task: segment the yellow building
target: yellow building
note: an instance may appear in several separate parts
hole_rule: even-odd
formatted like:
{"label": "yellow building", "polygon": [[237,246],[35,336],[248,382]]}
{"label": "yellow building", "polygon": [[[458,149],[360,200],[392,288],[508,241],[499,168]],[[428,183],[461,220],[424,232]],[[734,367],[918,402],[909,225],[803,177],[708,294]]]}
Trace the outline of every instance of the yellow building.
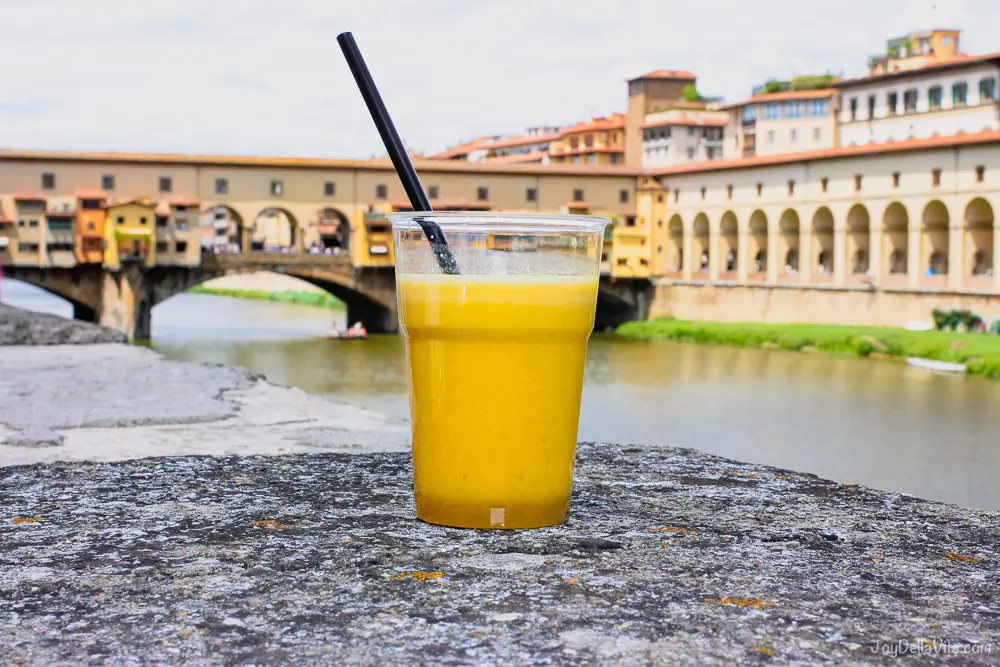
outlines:
{"label": "yellow building", "polygon": [[156,216],[155,206],[144,197],[132,200],[112,203],[106,206],[106,212],[105,263],[109,268],[118,269],[125,263],[134,262],[150,266],[155,265],[155,250],[154,235]]}
{"label": "yellow building", "polygon": [[564,130],[561,138],[553,140],[550,144],[550,164],[592,164],[611,165],[624,163],[625,139],[625,114],[616,113],[606,117],[596,118],[572,126]]}

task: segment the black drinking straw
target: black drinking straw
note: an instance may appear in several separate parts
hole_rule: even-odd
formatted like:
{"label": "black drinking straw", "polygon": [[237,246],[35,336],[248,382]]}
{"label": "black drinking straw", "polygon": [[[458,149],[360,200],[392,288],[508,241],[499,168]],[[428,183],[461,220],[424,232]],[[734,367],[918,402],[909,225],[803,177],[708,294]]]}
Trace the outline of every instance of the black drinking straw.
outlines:
{"label": "black drinking straw", "polygon": [[[338,35],[337,40],[354,77],[414,211],[429,211],[433,210],[399,136],[391,120],[370,73],[351,33],[345,32]],[[442,272],[446,274],[460,274],[459,269],[442,231],[438,224],[432,220],[420,217],[413,218],[421,227],[434,253]]]}

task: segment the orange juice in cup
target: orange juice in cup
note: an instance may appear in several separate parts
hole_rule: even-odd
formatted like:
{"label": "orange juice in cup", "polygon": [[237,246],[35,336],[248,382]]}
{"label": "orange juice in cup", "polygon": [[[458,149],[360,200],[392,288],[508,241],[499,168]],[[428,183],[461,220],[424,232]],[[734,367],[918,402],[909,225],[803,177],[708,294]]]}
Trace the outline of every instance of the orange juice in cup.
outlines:
{"label": "orange juice in cup", "polygon": [[[468,528],[531,528],[558,524],[565,520],[569,505],[587,342],[594,324],[603,231],[607,222],[604,218],[492,213],[401,213],[389,215],[394,225],[399,316],[406,342],[413,444],[415,498],[418,518],[432,523]],[[444,233],[461,273],[443,276],[416,217],[433,220]]]}

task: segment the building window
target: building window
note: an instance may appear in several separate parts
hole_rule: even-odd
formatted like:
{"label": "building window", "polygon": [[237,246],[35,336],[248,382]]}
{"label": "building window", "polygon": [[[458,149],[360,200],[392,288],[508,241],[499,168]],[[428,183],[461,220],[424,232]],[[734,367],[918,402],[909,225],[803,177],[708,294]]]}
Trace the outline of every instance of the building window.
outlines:
{"label": "building window", "polygon": [[180,253],[185,253],[187,248],[187,241],[178,241],[175,245],[175,252]]}
{"label": "building window", "polygon": [[821,192],[825,193],[828,191],[828,187],[829,179],[825,177],[823,177],[820,182],[821,186]]}
{"label": "building window", "polygon": [[147,222],[147,217],[143,217],[140,217],[139,222],[141,225],[145,225]]}
{"label": "building window", "polygon": [[953,106],[963,106],[967,104],[968,86],[966,82],[960,82],[952,85],[952,100]]}
{"label": "building window", "polygon": [[18,248],[19,252],[37,252],[39,249],[39,243],[28,243],[22,242],[18,244]]}
{"label": "building window", "polygon": [[780,118],[780,105],[776,103],[766,103],[762,105],[762,116],[763,120],[775,120]]}
{"label": "building window", "polygon": [[83,199],[81,205],[84,210],[100,210],[101,206],[101,201],[94,199]]}
{"label": "building window", "polygon": [[756,185],[756,189],[758,197],[762,195],[763,185],[763,183],[759,182]]}
{"label": "building window", "polygon": [[887,107],[888,115],[896,115],[898,112],[898,95],[895,91],[887,94]]}
{"label": "building window", "polygon": [[179,231],[187,231],[189,228],[188,220],[185,219],[175,220],[175,228]]}
{"label": "building window", "polygon": [[588,148],[592,148],[594,144],[594,136],[589,134],[584,137],[584,146]]}
{"label": "building window", "polygon": [[115,179],[114,175],[103,175],[101,179],[101,186],[103,190],[109,191],[113,191],[115,188]]}
{"label": "building window", "polygon": [[904,113],[913,113],[917,111],[918,95],[918,90],[916,89],[905,90],[903,95],[904,107]]}
{"label": "building window", "polygon": [[687,127],[687,135],[692,137],[695,133],[695,128],[691,126]]}
{"label": "building window", "polygon": [[675,203],[679,201],[680,189],[675,189],[674,192]]}
{"label": "building window", "polygon": [[804,111],[804,104],[800,101],[785,102],[785,118],[802,118]]}
{"label": "building window", "polygon": [[818,127],[813,129],[813,138],[816,143],[820,142],[822,138],[822,129]]}
{"label": "building window", "polygon": [[985,166],[981,165],[975,167],[975,179],[978,184],[984,182]]}
{"label": "building window", "polygon": [[855,97],[850,99],[849,104],[849,119],[852,121],[857,120],[858,99]]}
{"label": "building window", "polygon": [[41,173],[41,187],[47,190],[51,190],[55,188],[55,175],[52,173]]}
{"label": "building window", "polygon": [[280,180],[272,180],[270,183],[270,192],[272,196],[279,197],[283,195],[283,182]]}
{"label": "building window", "polygon": [[574,202],[584,202],[584,193],[583,189],[574,189],[572,196]]}
{"label": "building window", "polygon": [[526,201],[531,202],[537,202],[538,198],[538,193],[537,188],[531,187],[527,187],[525,193]]}
{"label": "building window", "polygon": [[168,251],[168,243],[164,241],[158,241],[156,244],[156,251],[159,253],[164,253]]}
{"label": "building window", "polygon": [[119,216],[116,218],[116,222],[119,226],[120,225],[124,224],[124,218],[123,216]]}
{"label": "building window", "polygon": [[329,181],[324,183],[324,196],[330,197],[335,196],[336,192],[336,186],[335,182]]}
{"label": "building window", "polygon": [[159,191],[162,193],[170,193],[172,190],[172,177],[159,177]]}
{"label": "building window", "polygon": [[892,176],[893,186],[894,188],[898,188],[899,186],[900,181],[901,173],[897,171],[898,172],[893,172]]}
{"label": "building window", "polygon": [[219,195],[224,195],[228,194],[228,180],[223,178],[216,178],[215,181],[215,193]]}
{"label": "building window", "polygon": [[817,100],[812,100],[808,102],[807,111],[808,116],[813,117],[826,117],[829,113],[829,100],[825,99],[821,99]]}
{"label": "building window", "polygon": [[875,118],[876,99],[876,95],[868,95],[868,113],[867,118],[870,120]]}
{"label": "building window", "polygon": [[595,164],[596,162],[596,155],[594,154],[589,154],[587,157],[587,164]]}
{"label": "building window", "polygon": [[795,184],[795,180],[789,180],[787,184],[788,188],[788,195],[790,196],[794,195]]}
{"label": "building window", "polygon": [[757,105],[749,105],[744,107],[742,117],[744,123],[751,123],[756,122],[757,118]]}
{"label": "building window", "polygon": [[768,131],[768,141],[769,145],[773,145],[775,140],[775,132],[773,131]]}
{"label": "building window", "polygon": [[488,201],[489,197],[488,187],[482,186],[477,187],[477,201]]}
{"label": "building window", "polygon": [[862,187],[862,175],[856,174],[854,177],[854,188],[856,192],[861,191]]}
{"label": "building window", "polygon": [[629,202],[629,190],[625,189],[621,189],[619,193],[619,202],[624,204]]}
{"label": "building window", "polygon": [[702,186],[700,190],[701,199],[705,201],[706,193],[706,187]]}
{"label": "building window", "polygon": [[168,218],[165,216],[156,216],[156,227],[163,228],[167,227],[168,222]]}
{"label": "building window", "polygon": [[928,89],[928,106],[930,110],[937,110],[941,108],[943,95],[941,86],[933,86]]}
{"label": "building window", "polygon": [[575,155],[572,159],[572,163],[575,164],[580,164],[581,162],[581,158],[579,155]]}
{"label": "building window", "polygon": [[439,191],[437,185],[429,185],[427,191],[429,199],[436,200],[439,198]]}
{"label": "building window", "polygon": [[937,168],[932,170],[932,185],[936,187],[940,186],[941,180],[941,169]]}
{"label": "building window", "polygon": [[797,143],[797,130],[795,129],[791,129],[790,132],[790,142],[793,143]]}
{"label": "building window", "polygon": [[384,200],[388,198],[387,185],[385,184],[377,184],[375,188],[375,197],[378,199]]}
{"label": "building window", "polygon": [[610,163],[613,164],[618,164],[620,155],[614,153],[610,155]]}
{"label": "building window", "polygon": [[996,99],[996,78],[984,78],[979,83],[979,98],[980,102],[992,101]]}
{"label": "building window", "polygon": [[39,222],[37,219],[33,219],[28,221],[28,227],[37,227],[39,226]]}
{"label": "building window", "polygon": [[693,159],[694,158],[695,150],[694,148],[688,148],[687,151],[687,155],[689,159]]}
{"label": "building window", "polygon": [[733,196],[734,185],[730,184],[728,185],[727,186],[727,199],[731,200]]}
{"label": "building window", "polygon": [[709,147],[706,151],[707,159],[710,160],[714,159],[715,155],[715,149],[711,147]]}
{"label": "building window", "polygon": [[663,203],[664,199],[664,195],[662,194],[658,194],[657,197],[657,202],[659,203]]}

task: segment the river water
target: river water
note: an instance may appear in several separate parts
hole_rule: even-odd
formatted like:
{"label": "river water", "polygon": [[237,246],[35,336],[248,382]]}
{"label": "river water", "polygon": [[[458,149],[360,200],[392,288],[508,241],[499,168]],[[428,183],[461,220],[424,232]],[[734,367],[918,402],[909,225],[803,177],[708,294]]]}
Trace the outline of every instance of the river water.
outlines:
{"label": "river water", "polygon": [[[589,350],[580,428],[580,440],[692,447],[723,456],[812,473],[846,483],[856,483],[979,508],[1000,508],[1000,382],[919,371],[900,363],[787,352],[712,347],[666,342],[631,342],[596,333]],[[153,309],[153,347],[172,359],[240,365],[266,375],[271,381],[400,416],[407,416],[405,366],[401,337],[376,335],[363,342],[331,341],[322,337],[340,313],[297,305],[249,301],[198,294],[182,294]],[[13,304],[68,315],[66,303],[35,294],[10,296],[5,282],[3,299]]]}

